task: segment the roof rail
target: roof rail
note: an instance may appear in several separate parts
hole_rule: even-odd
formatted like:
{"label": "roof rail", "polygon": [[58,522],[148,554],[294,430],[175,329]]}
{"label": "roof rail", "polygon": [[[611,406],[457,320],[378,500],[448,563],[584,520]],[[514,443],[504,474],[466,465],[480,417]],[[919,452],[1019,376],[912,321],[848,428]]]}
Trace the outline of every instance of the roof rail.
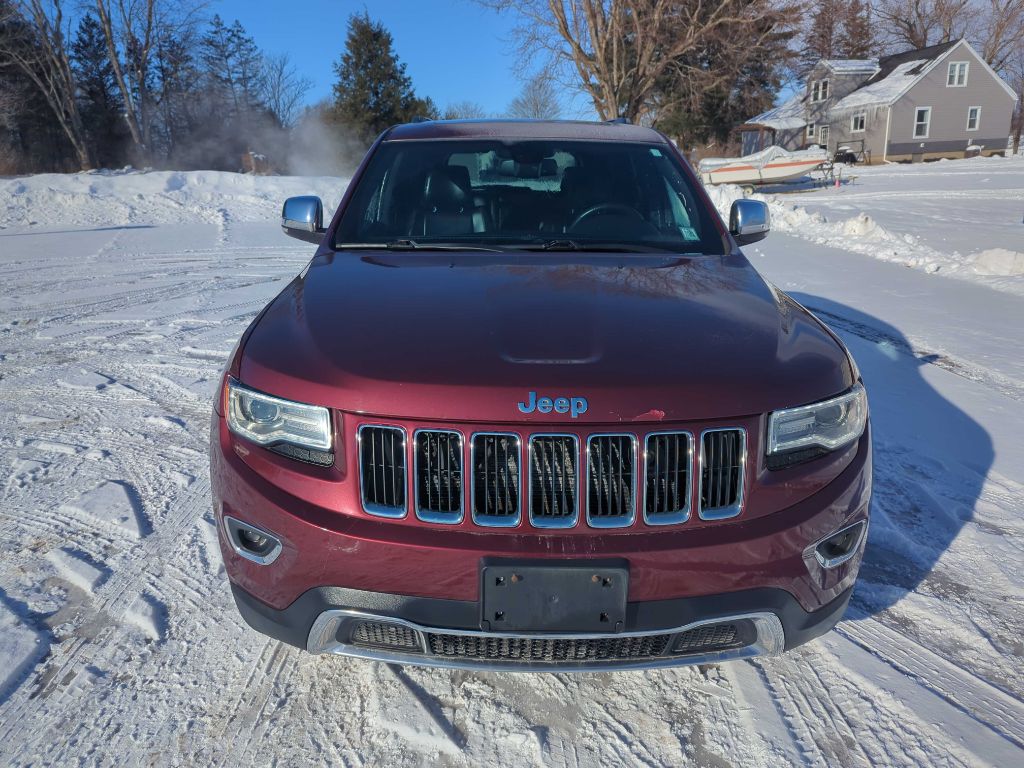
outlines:
{"label": "roof rail", "polygon": [[631,124],[631,121],[627,118],[622,116],[603,121],[607,124]]}

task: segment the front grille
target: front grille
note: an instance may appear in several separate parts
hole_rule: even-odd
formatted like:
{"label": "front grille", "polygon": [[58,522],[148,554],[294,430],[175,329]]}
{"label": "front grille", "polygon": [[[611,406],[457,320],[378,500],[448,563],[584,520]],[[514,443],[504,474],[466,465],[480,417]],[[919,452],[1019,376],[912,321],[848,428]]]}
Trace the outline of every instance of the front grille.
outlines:
{"label": "front grille", "polygon": [[493,526],[514,526],[520,521],[520,441],[518,436],[510,434],[477,434],[472,439],[473,480],[472,485],[472,507],[474,519],[482,525]]}
{"label": "front grille", "polygon": [[578,460],[579,451],[576,437],[569,435],[543,435],[531,437],[530,449],[530,517],[534,525],[540,527],[568,527],[575,524],[577,516]]}
{"label": "front grille", "polygon": [[542,662],[616,660],[645,659],[663,655],[672,635],[664,634],[635,637],[567,638],[548,639],[542,638],[493,637],[433,633],[427,633],[428,645],[431,653],[440,657],[467,659]]}
{"label": "front grille", "polygon": [[635,513],[635,478],[636,454],[635,439],[630,435],[599,435],[588,438],[587,511],[589,523],[596,527],[628,526],[633,520]]}
{"label": "front grille", "polygon": [[351,643],[358,645],[405,650],[418,652],[422,650],[418,634],[415,630],[402,625],[378,621],[359,621],[351,632]]}
{"label": "front grille", "polygon": [[717,624],[700,627],[684,632],[677,636],[672,650],[676,653],[693,653],[727,649],[738,645],[738,632],[736,624]]}
{"label": "front grille", "polygon": [[691,492],[692,436],[686,432],[650,434],[646,440],[646,458],[644,512],[647,522],[653,524],[666,524],[682,522],[689,518]]}
{"label": "front grille", "polygon": [[452,523],[458,522],[462,516],[462,437],[458,432],[421,430],[414,435],[415,451],[416,506],[417,516],[426,521]]}
{"label": "front grille", "polygon": [[406,497],[405,433],[401,428],[376,426],[364,426],[359,429],[361,466],[360,477],[363,506],[368,513],[392,517],[401,517],[405,514]]}
{"label": "front grille", "polygon": [[737,429],[705,431],[702,436],[700,514],[702,519],[721,519],[739,514],[741,502],[745,444],[744,431]]}

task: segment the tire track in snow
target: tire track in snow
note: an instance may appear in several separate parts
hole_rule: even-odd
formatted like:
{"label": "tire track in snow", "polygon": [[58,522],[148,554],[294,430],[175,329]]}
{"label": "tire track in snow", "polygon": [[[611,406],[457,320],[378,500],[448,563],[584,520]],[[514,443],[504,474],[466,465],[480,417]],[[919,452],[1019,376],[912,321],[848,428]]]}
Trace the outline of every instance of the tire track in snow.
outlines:
{"label": "tire track in snow", "polygon": [[1024,702],[917,643],[903,634],[869,617],[860,617],[853,620],[844,621],[837,629],[838,634],[891,666],[901,674],[923,686],[1000,737],[1024,750]]}
{"label": "tire track in snow", "polygon": [[[193,483],[160,526],[131,550],[106,582],[96,590],[92,611],[107,621],[93,637],[77,636],[58,645],[50,658],[36,674],[34,689],[28,694],[29,685],[22,686],[0,709],[3,716],[0,720],[5,727],[0,732],[0,744],[9,744],[26,720],[39,713],[48,699],[62,690],[85,664],[103,649],[114,633],[120,631],[120,622],[141,591],[137,586],[149,577],[148,569],[182,541],[181,532],[192,523],[209,498],[210,490],[208,480],[202,479]],[[25,746],[29,752],[47,736],[38,732]]]}
{"label": "tire track in snow", "polygon": [[897,352],[914,358],[923,363],[936,366],[956,375],[991,388],[1019,402],[1024,402],[1024,387],[1019,383],[993,371],[974,365],[962,362],[942,353],[932,352],[890,335],[872,326],[820,308],[808,306],[808,309],[834,329],[840,329],[873,343],[886,346]]}

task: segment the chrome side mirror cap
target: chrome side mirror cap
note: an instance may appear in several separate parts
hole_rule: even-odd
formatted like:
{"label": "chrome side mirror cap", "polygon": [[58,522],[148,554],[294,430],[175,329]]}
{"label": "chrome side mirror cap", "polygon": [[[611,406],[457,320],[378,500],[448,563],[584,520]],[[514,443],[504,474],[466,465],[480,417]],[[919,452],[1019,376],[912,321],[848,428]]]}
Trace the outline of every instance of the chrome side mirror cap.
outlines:
{"label": "chrome side mirror cap", "polygon": [[318,244],[322,241],[324,233],[323,222],[323,204],[319,197],[313,196],[299,196],[286,199],[282,209],[282,228],[285,234],[298,239]]}
{"label": "chrome side mirror cap", "polygon": [[729,232],[740,246],[759,241],[765,238],[770,230],[770,213],[768,207],[764,202],[747,199],[738,199],[733,202],[730,211]]}

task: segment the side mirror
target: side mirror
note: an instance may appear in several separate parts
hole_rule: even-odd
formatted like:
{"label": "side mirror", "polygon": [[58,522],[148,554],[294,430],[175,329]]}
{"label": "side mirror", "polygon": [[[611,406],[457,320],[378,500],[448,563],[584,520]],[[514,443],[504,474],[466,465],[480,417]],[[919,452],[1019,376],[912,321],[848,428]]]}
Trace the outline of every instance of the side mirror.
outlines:
{"label": "side mirror", "polygon": [[765,238],[770,230],[770,214],[767,205],[760,201],[745,199],[738,199],[733,202],[730,211],[729,231],[740,246],[759,241]]}
{"label": "side mirror", "polygon": [[323,206],[320,198],[313,196],[299,196],[286,199],[282,209],[282,228],[285,234],[298,239],[318,244],[322,241],[324,232],[323,223]]}

